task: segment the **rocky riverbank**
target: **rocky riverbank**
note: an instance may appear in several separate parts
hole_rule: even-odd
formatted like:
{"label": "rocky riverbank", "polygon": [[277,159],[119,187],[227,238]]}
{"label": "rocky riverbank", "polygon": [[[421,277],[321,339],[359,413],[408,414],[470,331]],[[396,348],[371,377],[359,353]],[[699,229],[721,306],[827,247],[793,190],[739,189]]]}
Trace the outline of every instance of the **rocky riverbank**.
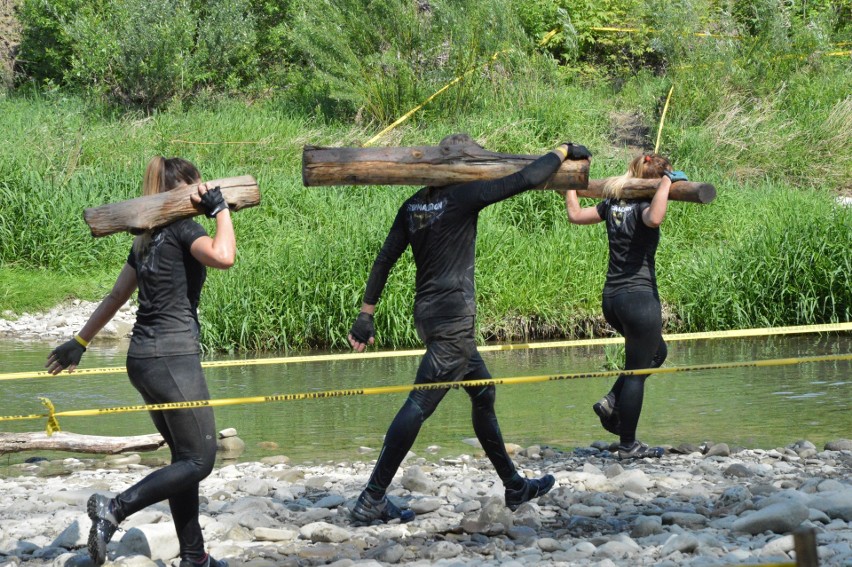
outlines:
{"label": "rocky riverbank", "polygon": [[[43,313],[25,313],[18,315],[8,310],[0,314],[0,339],[28,341],[58,341],[71,338],[80,330],[97,307],[99,303],[76,300],[59,305]],[[116,315],[98,334],[96,338],[97,342],[110,341],[120,341],[129,338],[136,316],[136,306],[129,300]]]}
{"label": "rocky riverbank", "polygon": [[[352,522],[347,512],[368,478],[372,462],[341,462],[314,466],[291,464],[284,455],[246,463],[222,464],[202,484],[202,525],[212,556],[229,560],[230,565],[269,566],[474,565],[478,566],[587,565],[606,567],[634,565],[693,566],[792,562],[794,556],[792,531],[803,526],[816,530],[821,566],[852,566],[852,440],[839,440],[820,449],[805,440],[776,450],[732,450],[724,444],[673,449],[661,459],[619,462],[604,443],[566,453],[535,447],[515,450],[514,458],[527,477],[552,473],[558,480],[552,492],[511,512],[504,506],[502,489],[488,461],[475,454],[433,462],[410,454],[392,486],[392,499],[418,513],[409,524],[359,525]],[[84,461],[71,459],[14,465],[0,469],[0,566],[45,565],[64,567],[90,565],[84,544],[89,526],[84,504],[93,491],[113,494],[130,486],[164,461],[165,452]],[[159,504],[126,519],[108,551],[111,564],[138,567],[176,564],[177,545],[167,505]]]}

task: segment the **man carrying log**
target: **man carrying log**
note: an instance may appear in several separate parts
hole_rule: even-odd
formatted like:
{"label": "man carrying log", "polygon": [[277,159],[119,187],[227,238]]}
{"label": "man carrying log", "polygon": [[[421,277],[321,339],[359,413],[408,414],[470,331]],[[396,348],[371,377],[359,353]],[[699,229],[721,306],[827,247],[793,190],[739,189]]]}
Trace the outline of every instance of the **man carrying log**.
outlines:
{"label": "man carrying log", "polygon": [[[418,334],[427,349],[417,372],[415,384],[464,381],[491,377],[476,347],[474,265],[478,213],[487,206],[545,183],[559,168],[565,159],[586,160],[592,156],[584,146],[565,143],[516,172],[498,179],[466,182],[443,186],[428,186],[421,189],[402,204],[373,266],[368,280],[361,310],[348,336],[352,348],[359,352],[374,343],[374,312],[391,269],[409,244],[412,248],[416,267],[414,319]],[[414,519],[414,511],[400,509],[387,498],[386,491],[404,458],[412,446],[423,423],[435,410],[449,388],[412,390],[388,429],[382,450],[365,489],[360,495],[351,512],[354,519],[363,522],[399,520],[405,523]],[[494,409],[495,386],[465,387],[472,404],[472,421],[476,435],[504,485],[506,505],[512,509],[549,491],[556,480],[549,474],[537,479],[526,479],[519,474],[506,450]],[[441,146],[474,143],[467,135],[457,134],[442,140]]]}

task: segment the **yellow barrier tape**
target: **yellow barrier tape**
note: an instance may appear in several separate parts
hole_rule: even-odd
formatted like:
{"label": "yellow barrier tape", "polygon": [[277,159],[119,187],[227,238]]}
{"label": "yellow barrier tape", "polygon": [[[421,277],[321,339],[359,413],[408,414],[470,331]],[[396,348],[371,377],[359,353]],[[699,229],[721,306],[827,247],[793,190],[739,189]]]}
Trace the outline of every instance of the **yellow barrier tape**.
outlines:
{"label": "yellow barrier tape", "polygon": [[46,429],[47,436],[49,437],[56,432],[61,431],[58,421],[55,416],[55,407],[49,399],[45,397],[40,397],[41,402],[48,410],[48,419]]}
{"label": "yellow barrier tape", "polygon": [[[206,361],[201,364],[203,368],[218,368],[238,366],[249,366],[268,365],[374,359],[420,356],[425,353],[425,349],[411,349],[409,350],[379,351],[359,353],[342,353],[336,354],[212,361]],[[753,337],[852,331],[852,322],[842,323],[743,329],[662,335],[667,342],[695,340],[745,338]],[[479,346],[478,352],[500,352],[504,351],[599,346],[624,343],[622,337],[605,338]],[[64,373],[54,376],[45,371],[31,371],[0,374],[0,381],[7,380],[39,378],[66,378],[70,374]],[[126,367],[109,367],[82,369],[78,367],[72,374],[73,376],[115,374],[126,372]]]}
{"label": "yellow barrier tape", "polygon": [[511,385],[566,380],[611,377],[622,375],[642,375],[678,373],[691,371],[779,366],[785,366],[808,363],[852,360],[852,354],[842,354],[723,363],[719,363],[674,367],[627,370],[595,371],[590,372],[483,379],[460,382],[444,382],[424,384],[400,385],[288,394],[278,394],[261,396],[140,405],[123,406],[90,410],[74,410],[43,414],[35,414],[0,417],[0,422],[13,420],[36,419],[47,417],[69,417],[92,416],[116,413],[165,410],[277,402],[309,400],[366,395],[373,395],[448,388],[475,387],[494,385]]}
{"label": "yellow barrier tape", "polygon": [[655,154],[658,153],[661,139],[661,135],[665,119],[669,106],[670,101],[673,91],[673,84],[668,93],[658,128],[658,132],[655,145],[654,152]]}
{"label": "yellow barrier tape", "polygon": [[431,101],[455,84],[459,82],[478,69],[487,67],[501,55],[510,51],[510,49],[495,52],[488,61],[481,65],[473,67],[455,78],[430,96],[420,104],[407,112],[383,130],[363,144],[365,146],[370,145],[397,126],[405,121]]}

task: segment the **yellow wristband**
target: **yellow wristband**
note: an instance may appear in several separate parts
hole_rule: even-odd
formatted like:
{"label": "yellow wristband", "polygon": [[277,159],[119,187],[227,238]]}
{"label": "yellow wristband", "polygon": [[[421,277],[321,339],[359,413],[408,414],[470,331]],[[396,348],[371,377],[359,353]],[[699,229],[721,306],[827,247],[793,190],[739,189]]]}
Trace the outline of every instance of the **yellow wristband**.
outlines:
{"label": "yellow wristband", "polygon": [[567,158],[567,150],[565,150],[561,145],[554,149],[556,150],[553,151],[558,151],[562,153],[562,157],[563,159]]}
{"label": "yellow wristband", "polygon": [[89,344],[89,341],[84,340],[79,334],[75,334],[74,338],[79,344],[85,348],[87,348]]}

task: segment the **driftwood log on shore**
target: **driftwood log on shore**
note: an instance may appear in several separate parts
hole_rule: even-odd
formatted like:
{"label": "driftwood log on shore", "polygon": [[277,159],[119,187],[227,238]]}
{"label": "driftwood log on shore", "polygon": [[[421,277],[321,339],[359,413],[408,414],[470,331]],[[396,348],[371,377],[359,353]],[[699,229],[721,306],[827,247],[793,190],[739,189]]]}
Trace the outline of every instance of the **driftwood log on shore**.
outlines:
{"label": "driftwood log on shore", "polygon": [[[89,225],[92,236],[98,237],[124,231],[138,233],[160,227],[183,218],[187,218],[203,214],[204,210],[190,201],[190,195],[197,193],[197,184],[154,195],[142,197],[85,209],[84,220]],[[225,200],[232,212],[258,205],[261,198],[255,177],[247,175],[236,177],[207,181],[209,187],[219,186]]]}
{"label": "driftwood log on shore", "polygon": [[[303,150],[302,174],[304,186],[361,185],[386,185],[439,186],[470,181],[498,178],[515,172],[540,156],[505,154],[488,151],[475,144],[378,148],[328,148],[305,146]],[[588,179],[589,160],[566,160],[554,176],[537,189],[576,190],[581,197],[601,198],[606,179]],[[689,181],[673,183],[670,193],[670,200],[700,203],[710,203],[716,196],[714,185]],[[642,198],[652,196],[659,182],[655,179],[630,179],[624,188],[624,197],[629,198]]]}
{"label": "driftwood log on shore", "polygon": [[36,450],[66,451],[83,453],[116,454],[125,452],[154,451],[166,444],[163,438],[160,434],[120,437],[86,435],[60,431],[50,436],[43,432],[23,433],[0,433],[0,454]]}

